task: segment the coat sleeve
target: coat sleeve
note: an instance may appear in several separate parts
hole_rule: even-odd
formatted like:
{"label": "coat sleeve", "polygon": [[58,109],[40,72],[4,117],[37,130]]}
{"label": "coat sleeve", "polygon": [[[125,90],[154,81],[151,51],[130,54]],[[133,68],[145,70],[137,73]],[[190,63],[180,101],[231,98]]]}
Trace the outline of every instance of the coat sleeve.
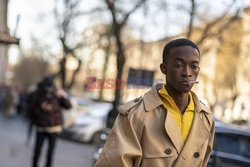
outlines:
{"label": "coat sleeve", "polygon": [[[105,144],[102,152],[95,166],[96,167],[139,167],[140,165],[142,155],[142,151],[140,141],[140,137],[142,132],[143,126],[142,121],[143,117],[140,110],[140,113],[137,108],[136,110],[132,111],[124,112],[120,112],[117,118],[109,136]],[[128,114],[123,114],[123,113],[127,113]]]}
{"label": "coat sleeve", "polygon": [[70,109],[72,106],[72,105],[69,99],[64,97],[60,97],[59,100],[60,105],[64,108],[66,109]]}
{"label": "coat sleeve", "polygon": [[213,147],[214,138],[215,134],[215,124],[213,120],[212,128],[211,129],[211,133],[210,131],[211,135],[209,139],[208,145],[205,156],[202,167],[206,167],[210,157]]}

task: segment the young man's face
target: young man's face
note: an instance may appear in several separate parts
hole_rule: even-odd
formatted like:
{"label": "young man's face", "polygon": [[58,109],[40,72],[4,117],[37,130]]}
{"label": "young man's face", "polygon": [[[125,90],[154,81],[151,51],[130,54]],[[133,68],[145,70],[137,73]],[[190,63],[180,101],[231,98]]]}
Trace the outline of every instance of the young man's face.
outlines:
{"label": "young man's face", "polygon": [[160,68],[162,72],[166,75],[167,84],[169,85],[177,91],[181,93],[186,93],[190,91],[194,83],[193,83],[196,79],[199,73],[199,64],[200,56],[198,50],[190,46],[178,46],[180,47],[175,47],[170,50],[169,53],[166,64],[161,64]]}

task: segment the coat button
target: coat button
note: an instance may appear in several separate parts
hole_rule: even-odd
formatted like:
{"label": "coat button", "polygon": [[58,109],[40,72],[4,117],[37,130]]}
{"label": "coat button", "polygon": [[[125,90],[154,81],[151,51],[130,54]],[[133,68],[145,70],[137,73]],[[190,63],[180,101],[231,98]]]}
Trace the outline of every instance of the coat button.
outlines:
{"label": "coat button", "polygon": [[167,148],[165,151],[166,154],[169,155],[173,152],[172,151],[170,148]]}
{"label": "coat button", "polygon": [[141,98],[138,98],[134,99],[134,102],[138,102],[140,99]]}
{"label": "coat button", "polygon": [[195,158],[197,158],[201,155],[200,154],[199,152],[195,152],[194,155]]}

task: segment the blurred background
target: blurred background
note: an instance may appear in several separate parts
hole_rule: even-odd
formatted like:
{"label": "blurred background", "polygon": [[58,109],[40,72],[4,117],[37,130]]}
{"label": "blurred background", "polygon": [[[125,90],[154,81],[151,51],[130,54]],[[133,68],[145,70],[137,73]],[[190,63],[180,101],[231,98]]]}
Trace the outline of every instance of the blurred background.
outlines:
{"label": "blurred background", "polygon": [[[142,95],[157,83],[166,81],[158,68],[162,60],[162,51],[165,44],[169,41],[178,37],[190,38],[199,46],[201,53],[201,69],[198,82],[193,89],[207,106],[211,108],[218,122],[244,130],[243,137],[245,133],[249,138],[250,124],[250,18],[250,1],[244,0],[219,0],[215,1],[203,0],[77,0],[45,0],[41,1],[33,0],[0,0],[0,119],[0,167],[6,167],[29,166],[31,160],[32,148],[30,143],[26,144],[27,120],[26,116],[27,96],[46,75],[51,75],[55,76],[57,86],[62,88],[69,93],[73,108],[68,112],[64,111],[65,129],[61,135],[55,157],[55,166],[92,166],[96,145],[100,145],[101,135],[106,127],[106,119],[109,111],[117,112],[118,105]],[[99,80],[105,81],[118,78],[123,80],[122,89],[88,89],[88,81],[95,85],[102,84]],[[245,157],[246,165],[250,164],[249,154],[250,146],[248,141],[245,148],[249,148]],[[152,81],[148,83],[138,82],[142,80]],[[31,144],[34,139],[31,135]]]}

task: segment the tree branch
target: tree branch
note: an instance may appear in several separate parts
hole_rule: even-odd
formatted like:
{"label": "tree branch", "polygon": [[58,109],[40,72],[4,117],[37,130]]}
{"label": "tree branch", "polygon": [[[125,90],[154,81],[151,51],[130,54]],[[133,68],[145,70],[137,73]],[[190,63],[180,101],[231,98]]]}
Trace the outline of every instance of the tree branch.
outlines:
{"label": "tree branch", "polygon": [[93,13],[100,12],[102,12],[106,10],[105,8],[95,7],[97,8],[94,8],[88,11],[79,11],[74,14],[74,17],[84,16],[85,15],[89,15]]}
{"label": "tree branch", "polygon": [[232,3],[229,5],[228,6],[224,13],[219,17],[215,19],[206,25],[200,38],[197,42],[197,45],[201,45],[207,37],[208,36],[209,36],[211,29],[214,27],[228,16],[228,14],[233,5],[235,4],[236,0],[232,0]]}
{"label": "tree branch", "polygon": [[191,2],[191,9],[189,14],[190,16],[189,26],[188,27],[187,38],[190,38],[192,34],[193,30],[193,25],[194,17],[196,13],[196,1],[194,0],[190,0]]}
{"label": "tree branch", "polygon": [[200,39],[197,43],[197,45],[200,45],[207,39],[205,38],[217,36],[219,34],[223,33],[223,31],[225,31],[232,23],[238,19],[240,11],[242,10],[238,9],[235,14],[231,17],[221,26],[220,27],[217,31],[218,32],[214,32],[212,33],[208,31],[215,25],[223,20],[226,16],[224,16],[224,15],[220,17],[220,18],[209,24],[208,24],[203,32],[203,33]]}
{"label": "tree branch", "polygon": [[109,0],[105,0],[108,7],[111,13],[113,22],[115,22],[113,23],[118,25],[118,23],[116,17],[116,11],[114,1]]}
{"label": "tree branch", "polygon": [[120,24],[121,27],[123,27],[126,23],[130,15],[135,12],[138,8],[146,2],[146,0],[141,0],[133,7],[135,8],[131,9],[127,14],[126,13],[123,19]]}

